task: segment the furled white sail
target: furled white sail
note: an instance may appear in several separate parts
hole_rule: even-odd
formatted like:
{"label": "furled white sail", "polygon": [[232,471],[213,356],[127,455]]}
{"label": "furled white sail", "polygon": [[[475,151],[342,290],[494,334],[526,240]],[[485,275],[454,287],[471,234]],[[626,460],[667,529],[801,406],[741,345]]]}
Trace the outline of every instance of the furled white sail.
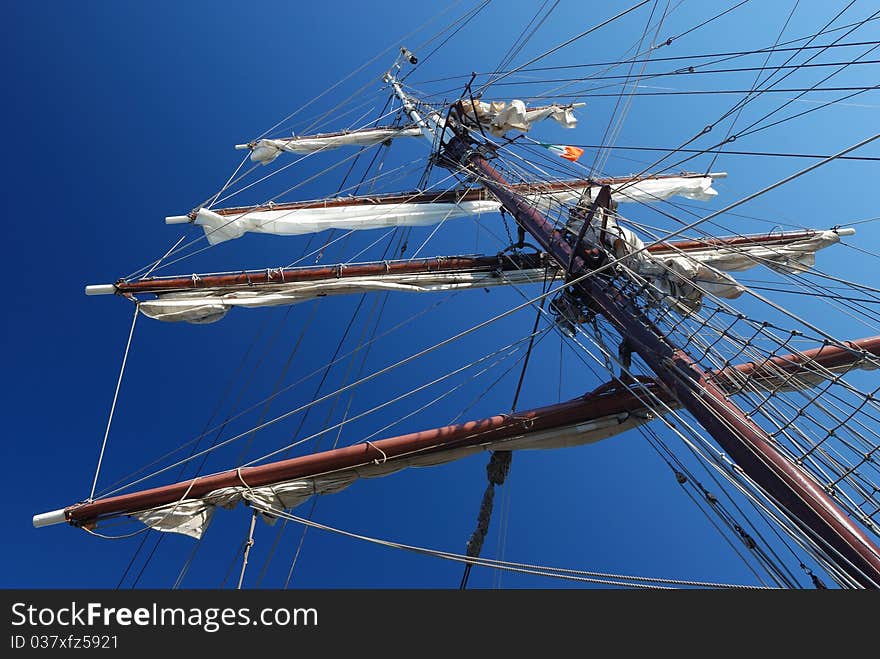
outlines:
{"label": "furled white sail", "polygon": [[[649,203],[667,199],[674,196],[680,196],[689,200],[709,201],[718,195],[717,191],[712,187],[713,181],[713,176],[704,176],[700,177],[672,177],[643,179],[633,183],[622,183],[611,186],[612,197],[615,201],[625,203],[631,202],[644,203]],[[598,188],[591,191],[593,199],[598,192]]]}
{"label": "furled white sail", "polygon": [[[372,229],[393,226],[425,226],[447,220],[501,210],[501,204],[495,200],[462,201],[458,203],[408,203],[378,204],[371,200],[363,203],[323,208],[274,209],[266,208],[247,210],[235,215],[224,215],[208,209],[199,209],[193,222],[203,227],[210,245],[240,237],[248,232],[264,233],[276,235],[296,235],[319,232],[328,229]],[[712,187],[712,176],[694,177],[672,177],[645,179],[632,183],[622,183],[611,188],[615,201],[644,203],[662,200],[677,195],[690,199],[709,200],[718,194]],[[526,196],[542,211],[548,211],[560,204],[574,203],[581,197],[587,186],[574,186]],[[189,221],[185,215],[165,218],[168,224]],[[600,188],[591,185],[590,193],[594,198]]]}
{"label": "furled white sail", "polygon": [[[204,532],[218,507],[230,509],[243,501],[264,512],[294,508],[315,495],[338,492],[361,478],[374,478],[388,475],[410,467],[434,466],[460,459],[481,451],[490,450],[552,449],[590,444],[616,435],[648,422],[651,417],[625,413],[553,430],[526,434],[477,446],[450,449],[392,459],[380,464],[370,463],[354,468],[308,478],[302,478],[268,486],[254,487],[237,486],[218,489],[199,499],[183,501],[132,514],[146,525],[159,531],[179,533],[198,539]],[[275,519],[268,513],[264,518],[271,523]]]}
{"label": "furled white sail", "polygon": [[[743,271],[762,264],[785,273],[801,271],[814,264],[816,251],[838,242],[841,235],[851,235],[855,229],[844,229],[819,231],[808,237],[776,245],[770,244],[716,246],[703,249],[658,254],[647,251],[643,242],[634,232],[620,225],[612,213],[597,213],[584,236],[588,242],[601,243],[618,258],[634,277],[646,280],[652,285],[646,290],[684,314],[700,308],[704,294],[731,299],[739,297],[745,290],[727,271]],[[571,223],[569,230],[580,231],[578,223]]]}
{"label": "furled white sail", "polygon": [[264,233],[276,235],[296,235],[321,232],[328,229],[359,230],[399,226],[419,226],[432,225],[450,219],[497,211],[500,206],[498,202],[477,200],[454,203],[411,203],[346,205],[323,208],[302,208],[290,210],[249,210],[237,215],[222,215],[206,209],[200,209],[193,223],[203,227],[210,245],[242,236],[247,232]]}
{"label": "furled white sail", "polygon": [[235,145],[237,150],[251,149],[250,159],[265,165],[271,163],[283,152],[305,154],[347,146],[373,146],[389,140],[405,137],[421,137],[421,130],[417,127],[381,127],[379,128],[278,139],[260,139],[248,144]]}
{"label": "furled white sail", "polygon": [[784,392],[801,391],[814,388],[830,379],[844,375],[856,369],[868,371],[880,370],[880,363],[877,358],[868,355],[863,359],[834,366],[823,366],[813,363],[797,363],[799,368],[793,373],[784,369],[768,360],[768,363],[758,365],[746,374],[732,367],[721,370],[714,379],[729,393],[738,393],[744,390],[752,392],[756,389],[773,392]]}
{"label": "furled white sail", "polygon": [[814,265],[816,252],[838,242],[841,236],[854,235],[855,229],[850,228],[819,231],[808,237],[793,241],[779,244],[754,244],[745,248],[732,246],[717,246],[696,250],[688,250],[688,256],[708,266],[730,272],[746,270],[758,265],[765,265],[772,269],[788,273],[802,272]]}
{"label": "furled white sail", "polygon": [[482,101],[471,102],[464,101],[465,116],[473,121],[477,121],[494,135],[498,137],[511,130],[517,130],[523,132],[528,132],[534,123],[550,118],[566,128],[573,128],[578,124],[572,109],[577,105],[560,105],[556,104],[544,107],[534,108],[527,108],[522,100],[513,100],[509,102],[499,101],[486,102]]}
{"label": "furled white sail", "polygon": [[[271,138],[259,139],[246,144],[237,144],[235,149],[251,151],[250,159],[265,165],[271,163],[283,152],[305,154],[348,146],[368,147],[402,137],[422,137],[421,129],[416,126],[401,127],[381,127],[286,138]],[[584,104],[556,105],[528,109],[521,100],[508,101],[476,102],[476,117],[482,126],[498,137],[510,130],[529,131],[533,123],[550,118],[566,128],[576,127],[577,121],[573,113],[573,108]],[[473,107],[468,100],[465,111],[473,120],[474,114]]]}
{"label": "furled white sail", "polygon": [[203,324],[218,321],[234,307],[258,307],[294,304],[318,297],[372,291],[432,292],[513,284],[526,284],[544,281],[544,269],[524,269],[500,273],[486,272],[436,272],[397,274],[386,274],[379,277],[374,276],[337,278],[277,284],[270,287],[251,288],[243,290],[217,290],[205,289],[160,294],[157,299],[141,301],[138,309],[149,318],[172,322],[179,321]]}
{"label": "furled white sail", "polygon": [[[243,502],[262,513],[263,519],[271,524],[276,520],[275,512],[295,508],[316,495],[339,492],[360,479],[386,476],[410,467],[430,467],[464,458],[481,451],[504,450],[552,449],[584,445],[610,438],[651,421],[655,416],[642,410],[609,415],[586,422],[539,432],[527,433],[478,445],[436,450],[393,457],[384,462],[374,461],[328,473],[295,479],[271,485],[250,487],[243,480],[242,485],[217,489],[197,499],[185,500],[133,513],[133,517],[155,530],[186,535],[197,539],[202,536],[218,507],[230,509]],[[729,393],[735,393],[744,386],[790,391],[808,389],[841,373],[853,369],[876,369],[877,361],[869,356],[861,360],[827,368],[805,358],[801,361],[794,356],[798,371],[788,374],[769,362],[741,371],[735,367],[728,367],[713,373],[712,378]],[[674,401],[669,401],[670,410],[679,407]]]}
{"label": "furled white sail", "polygon": [[[148,317],[168,322],[210,323],[222,319],[231,309],[294,304],[323,296],[378,291],[431,292],[544,282],[545,271],[539,267],[501,272],[447,271],[348,277],[330,277],[305,281],[293,281],[255,287],[202,288],[194,290],[159,293],[156,299],[140,301],[139,309]],[[645,251],[635,253],[644,246],[638,237],[609,218],[604,236],[605,244],[620,257],[633,254],[622,262],[639,276],[650,279],[660,293],[675,305],[685,309],[697,308],[705,292],[718,297],[735,298],[742,294],[744,288],[726,272],[744,270],[760,265],[783,271],[796,271],[814,263],[816,251],[838,242],[841,235],[851,235],[852,229],[819,231],[810,236],[773,245],[757,244],[690,248],[685,252],[652,253]],[[586,235],[587,240],[599,240],[598,232],[591,228]]]}

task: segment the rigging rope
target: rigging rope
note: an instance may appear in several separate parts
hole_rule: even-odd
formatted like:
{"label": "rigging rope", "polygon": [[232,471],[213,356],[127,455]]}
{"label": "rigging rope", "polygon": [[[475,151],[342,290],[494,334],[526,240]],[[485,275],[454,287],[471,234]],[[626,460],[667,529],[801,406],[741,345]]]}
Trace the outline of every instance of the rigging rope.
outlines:
{"label": "rigging rope", "polygon": [[251,517],[248,535],[244,546],[242,566],[237,586],[237,590],[241,590],[248,562],[250,552],[254,544],[254,533],[258,512],[255,508]]}
{"label": "rigging rope", "polygon": [[543,566],[539,565],[470,557],[464,555],[421,547],[377,538],[351,532],[299,517],[284,510],[271,506],[259,501],[254,501],[253,505],[268,514],[326,531],[352,538],[391,548],[403,550],[462,563],[474,562],[482,566],[522,573],[606,585],[654,589],[671,586],[684,586],[705,588],[742,589],[764,589],[760,586],[729,584],[723,583],[623,575]]}
{"label": "rigging rope", "polygon": [[[771,54],[785,52],[848,47],[867,45],[875,45],[878,41],[860,41],[855,42],[820,45],[810,45],[798,47],[766,48],[755,50],[736,51],[704,54],[697,54],[663,57],[652,57],[651,62],[658,63],[667,61],[690,60],[712,58],[723,58],[712,64],[752,55]],[[628,59],[612,61],[530,68],[519,70],[523,73],[582,68],[611,67],[628,64],[646,53],[640,53]],[[459,75],[427,80],[418,83],[423,85],[454,80],[468,80],[471,75]],[[827,34],[849,28],[863,23],[857,22],[837,28],[825,30],[822,34]],[[476,73],[476,77],[490,76],[504,71],[484,72]],[[811,36],[785,42],[779,45],[788,44],[808,40]],[[880,17],[869,17],[865,22],[876,20]],[[571,80],[595,79],[591,76]],[[509,83],[499,83],[499,85],[506,85]]]}
{"label": "rigging rope", "polygon": [[[755,91],[760,83],[762,75],[767,68],[772,57],[772,53],[768,53],[763,63],[755,77],[752,87],[748,95],[751,96]],[[774,48],[778,45],[794,14],[800,1],[796,0],[791,9],[774,43]],[[731,135],[736,124],[741,116],[746,105],[741,105],[734,116],[727,130],[723,143],[726,144],[728,139]],[[719,154],[717,152],[713,157],[706,169],[706,173],[710,172],[714,166]],[[719,150],[723,148],[723,144]],[[705,71],[700,72],[705,74]]]}
{"label": "rigging rope", "polygon": [[650,0],[641,0],[641,1],[610,18],[569,39],[537,56],[531,59],[519,67],[505,73],[497,78],[489,81],[480,88],[478,95],[482,95],[490,85],[495,83],[554,53],[561,49],[624,16],[650,2]]}
{"label": "rigging rope", "polygon": [[[476,527],[466,545],[466,555],[473,557],[479,557],[488,531],[494,506],[495,487],[503,485],[509,472],[512,459],[512,451],[497,450],[492,452],[486,470],[488,482],[479,508]],[[534,340],[538,329],[546,298],[542,298],[538,311],[535,318],[524,361],[516,387],[511,408],[511,414],[515,413],[534,345]],[[465,591],[473,564],[469,563],[465,566],[459,589]],[[548,283],[548,271],[545,271],[543,290],[546,291]]]}
{"label": "rigging rope", "polygon": [[134,331],[139,311],[139,307],[135,303],[133,316],[115,389],[109,414],[99,454],[95,473],[88,500],[89,501],[93,500],[106,448],[110,430],[126,365],[132,341]]}

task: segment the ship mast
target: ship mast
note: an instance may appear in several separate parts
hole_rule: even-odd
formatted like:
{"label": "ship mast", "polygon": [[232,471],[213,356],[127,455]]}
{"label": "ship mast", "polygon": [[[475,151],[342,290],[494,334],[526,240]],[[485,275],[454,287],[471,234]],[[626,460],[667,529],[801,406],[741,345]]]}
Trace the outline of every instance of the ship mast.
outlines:
{"label": "ship mast", "polygon": [[[452,170],[465,169],[477,175],[483,185],[492,192],[515,220],[575,283],[577,294],[613,325],[634,352],[638,354],[684,407],[735,461],[745,474],[784,509],[790,518],[816,542],[836,565],[854,581],[868,588],[880,588],[880,550],[804,470],[786,458],[774,445],[770,436],[750,418],[687,352],[679,347],[642,313],[629,295],[609,278],[587,276],[592,268],[579,244],[573,247],[543,214],[511,189],[511,185],[474,146],[465,129],[450,120],[443,128],[453,135],[442,144],[439,162]],[[425,123],[390,72],[386,77],[412,120],[425,128]],[[434,144],[442,136],[426,135]]]}
{"label": "ship mast", "polygon": [[[294,269],[282,268],[248,272],[124,281],[87,288],[88,294],[163,294],[209,288],[229,290],[381,275],[509,271],[515,269],[550,269],[567,282],[568,294],[591,314],[602,315],[657,376],[613,380],[583,397],[568,403],[390,438],[263,465],[236,469],[148,490],[88,501],[34,517],[35,527],[65,522],[88,528],[103,518],[146,511],[212,495],[219,488],[253,488],[375,467],[386,472],[407,467],[407,460],[427,456],[455,459],[454,452],[512,448],[537,448],[550,435],[572,431],[582,444],[625,431],[618,414],[626,414],[627,423],[638,425],[652,419],[654,414],[685,408],[735,462],[734,467],[781,508],[789,519],[851,583],[871,588],[880,588],[880,550],[807,471],[786,457],[776,446],[771,436],[730,398],[741,391],[743,382],[773,391],[797,385],[799,376],[826,379],[833,373],[871,363],[880,353],[880,336],[847,343],[827,342],[821,348],[713,369],[704,368],[653,321],[638,302],[645,289],[632,290],[633,281],[606,259],[600,247],[583,240],[592,216],[610,211],[610,187],[605,181],[585,180],[587,186],[603,185],[589,208],[577,205],[587,216],[576,242],[553,225],[532,202],[533,187],[510,183],[488,160],[492,157],[451,113],[446,120],[434,111],[422,113],[404,91],[391,70],[385,77],[420,134],[430,141],[437,162],[454,172],[465,172],[485,187],[468,191],[482,200],[491,195],[515,219],[523,235],[528,232],[545,253],[445,258]],[[648,252],[685,252],[792,241],[810,237],[811,232],[765,236],[745,236],[688,242],[657,242],[642,248]],[[543,192],[552,193],[560,182],[545,184]]]}

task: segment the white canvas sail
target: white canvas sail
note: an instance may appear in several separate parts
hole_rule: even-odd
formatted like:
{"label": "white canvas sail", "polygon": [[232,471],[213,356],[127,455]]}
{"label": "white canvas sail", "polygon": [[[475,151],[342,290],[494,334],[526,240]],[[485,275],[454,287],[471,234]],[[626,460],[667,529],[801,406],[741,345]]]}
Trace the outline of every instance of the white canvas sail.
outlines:
{"label": "white canvas sail", "polygon": [[[543,268],[526,268],[499,273],[458,271],[387,274],[341,278],[337,277],[273,284],[269,286],[238,288],[201,288],[197,290],[160,293],[156,299],[140,301],[139,307],[142,313],[151,318],[168,322],[211,323],[220,320],[233,308],[263,307],[294,304],[323,296],[378,291],[397,291],[423,293],[544,282],[545,272]],[[852,235],[853,229],[817,231],[810,236],[770,246],[759,243],[742,246],[720,246],[692,249],[683,252],[655,253],[644,251],[623,262],[640,276],[651,279],[675,304],[698,306],[704,291],[721,298],[736,298],[744,292],[743,287],[726,272],[742,271],[759,265],[790,272],[814,264],[816,251],[837,243],[842,235]],[[631,232],[612,221],[609,227],[625,238],[625,244],[610,245],[621,256],[639,250],[644,244]]]}
{"label": "white canvas sail", "polygon": [[315,233],[330,229],[350,230],[362,230],[400,226],[424,226],[437,224],[446,220],[498,211],[500,205],[494,201],[464,201],[457,203],[413,203],[349,205],[324,208],[304,208],[289,210],[249,210],[237,215],[223,215],[207,209],[200,209],[193,223],[203,227],[210,245],[240,237],[248,232],[278,235],[297,235]]}
{"label": "white canvas sail", "polygon": [[333,493],[343,490],[361,478],[374,478],[389,475],[407,468],[434,466],[461,459],[482,451],[562,448],[594,443],[632,429],[649,421],[650,416],[637,416],[626,413],[612,415],[587,422],[547,431],[527,434],[474,446],[441,450],[388,460],[380,464],[371,463],[327,474],[258,487],[227,487],[210,492],[202,498],[178,502],[131,514],[135,518],[155,530],[186,535],[197,539],[201,537],[218,508],[230,509],[242,502],[247,502],[255,508],[270,513],[263,518],[270,523],[274,521],[270,511],[291,509],[303,503],[315,495]]}
{"label": "white canvas sail", "polygon": [[746,289],[726,272],[743,271],[762,264],[782,272],[799,272],[814,264],[817,251],[840,241],[840,235],[853,235],[855,229],[845,229],[818,231],[808,237],[777,245],[717,246],[685,252],[671,252],[665,255],[648,252],[643,242],[633,231],[621,226],[611,214],[607,217],[597,214],[585,235],[587,241],[605,245],[635,277],[644,279],[651,283],[650,292],[685,314],[700,308],[704,294],[730,299],[738,298]]}
{"label": "white canvas sail", "polygon": [[260,139],[248,144],[235,145],[237,150],[251,149],[250,160],[266,165],[271,163],[283,152],[306,154],[348,146],[370,147],[391,140],[403,137],[421,137],[421,130],[417,127],[386,127],[307,136],[276,139]]}
{"label": "white canvas sail", "polygon": [[466,101],[462,102],[465,112],[465,116],[473,121],[477,121],[494,136],[501,136],[511,130],[527,132],[532,128],[532,124],[549,118],[566,128],[574,128],[578,124],[572,109],[584,104],[562,105],[554,104],[549,106],[534,108],[527,108],[522,100],[513,100],[509,102],[501,101],[493,101],[489,102],[479,101],[474,102]]}
{"label": "white canvas sail", "polygon": [[160,294],[157,299],[142,301],[139,306],[141,312],[148,317],[168,322],[210,323],[220,320],[234,307],[261,307],[293,304],[324,296],[376,291],[399,291],[421,293],[516,284],[526,284],[544,281],[543,269],[525,269],[496,274],[492,272],[439,272],[396,274],[377,276],[337,278],[298,282],[290,282],[266,288],[227,291],[206,289]]}
{"label": "white canvas sail", "polygon": [[[710,201],[719,194],[712,186],[714,178],[722,178],[725,174],[713,174],[712,176],[692,177],[673,177],[644,179],[634,183],[623,183],[611,186],[612,198],[619,203],[649,203],[668,199],[674,196],[679,196],[689,200]],[[595,187],[591,192],[593,199],[598,192]]]}
{"label": "white canvas sail", "polygon": [[688,256],[710,267],[729,272],[743,271],[762,264],[777,271],[788,273],[802,272],[814,265],[816,252],[839,242],[841,237],[855,235],[855,228],[840,228],[835,230],[816,231],[813,235],[791,242],[767,245],[760,244],[752,245],[745,249],[737,247],[709,247],[688,252]]}
{"label": "white canvas sail", "polygon": [[[422,130],[416,126],[393,127],[389,126],[298,137],[258,139],[246,144],[236,144],[235,149],[250,149],[252,161],[268,165],[284,152],[305,154],[348,146],[371,146],[402,137],[422,137]],[[482,125],[494,135],[502,135],[510,130],[529,131],[535,122],[552,119],[565,128],[573,128],[578,125],[573,109],[579,105],[553,105],[537,108],[527,108],[522,101],[514,100],[508,103],[504,101],[478,102],[476,115]],[[473,106],[468,102],[467,110],[473,118]]]}
{"label": "white canvas sail", "polygon": [[[286,138],[264,138],[245,144],[237,144],[235,148],[241,150],[250,149],[250,160],[266,165],[272,162],[283,152],[305,154],[348,146],[368,147],[403,137],[422,137],[422,130],[416,126],[400,127],[383,127]],[[498,137],[511,129],[527,133],[534,123],[550,118],[566,128],[573,128],[578,124],[572,109],[583,104],[563,105],[553,105],[536,108],[527,108],[522,100],[477,102],[476,116],[482,126]],[[473,118],[473,106],[468,101],[465,111]]]}
{"label": "white canvas sail", "polygon": [[[432,225],[446,220],[499,211],[502,205],[493,199],[452,203],[411,203],[377,204],[373,201],[343,206],[285,209],[259,208],[230,215],[203,208],[198,211],[193,220],[187,216],[166,217],[166,224],[190,222],[203,227],[210,245],[241,237],[248,232],[278,235],[297,235],[320,232],[328,229],[363,230],[395,226],[421,226]],[[708,200],[717,195],[712,176],[652,178],[612,186],[612,195],[616,201],[646,203],[667,199],[676,195],[695,200]],[[599,192],[599,186],[574,186],[525,196],[541,210],[546,211],[561,204],[576,202],[588,187],[593,198]]]}

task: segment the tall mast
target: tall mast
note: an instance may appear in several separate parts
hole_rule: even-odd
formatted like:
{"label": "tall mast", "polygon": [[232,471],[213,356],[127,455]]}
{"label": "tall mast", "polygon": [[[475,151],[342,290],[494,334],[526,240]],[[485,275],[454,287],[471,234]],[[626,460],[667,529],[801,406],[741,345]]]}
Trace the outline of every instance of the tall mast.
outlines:
{"label": "tall mast", "polygon": [[[405,93],[396,77],[392,72],[395,68],[399,69],[399,65],[395,64],[384,76],[384,80],[390,84],[395,94],[400,100],[406,113],[421,130],[426,139],[433,144],[437,137],[437,132],[439,127],[435,117],[429,117],[428,122],[423,118],[417,110],[410,97]],[[402,52],[407,52],[405,49],[401,49]]]}
{"label": "tall mast", "polygon": [[[608,319],[630,346],[675,395],[682,407],[686,408],[732,458],[750,479],[777,501],[799,527],[812,536],[840,569],[862,586],[880,588],[880,550],[805,471],[790,461],[778,451],[769,435],[738,407],[700,365],[648,320],[625,293],[609,280],[587,277],[576,284],[580,294]],[[461,129],[454,127],[454,136],[444,144],[444,161],[472,169],[524,230],[529,233],[557,264],[573,278],[588,273],[591,267],[557,229],[536,209],[511,189],[511,184],[463,137]],[[406,108],[413,105],[392,78],[392,86]]]}
{"label": "tall mast", "polygon": [[[591,310],[603,315],[658,377],[656,382],[643,382],[649,393],[672,408],[685,408],[734,460],[738,468],[785,511],[788,517],[850,580],[865,587],[880,588],[880,551],[805,470],[789,460],[775,447],[772,438],[729,398],[737,390],[733,371],[771,377],[779,371],[796,374],[812,357],[804,353],[768,359],[765,363],[712,371],[705,369],[650,320],[637,304],[637,297],[611,276],[588,276],[597,264],[580,245],[583,231],[575,246],[492,166],[453,119],[448,125],[434,112],[425,121],[390,71],[385,77],[426,139],[443,152],[438,160],[451,169],[463,168],[477,175],[487,189],[546,252]],[[504,415],[483,421],[340,449],[325,454],[217,474],[139,493],[100,500],[35,517],[35,526],[65,521],[86,525],[100,517],[201,496],[220,486],[257,486],[309,474],[312,470],[339,469],[372,462],[379,463],[412,450],[438,450],[461,440],[474,441],[474,433],[505,439],[523,433],[522,418],[527,415],[527,428],[553,429],[575,420],[594,419],[598,407],[607,413],[607,405],[636,408],[635,392],[625,387],[616,390],[600,388],[583,399],[511,416]],[[853,357],[845,348],[822,348],[816,352],[816,364],[826,361],[829,367],[845,366]],[[859,348],[877,354],[878,337],[871,337]],[[609,188],[604,187],[587,218],[607,200]],[[442,132],[452,127],[452,137],[441,144]]]}
{"label": "tall mast", "polygon": [[[594,277],[588,277],[576,284],[580,293],[594,304],[597,311],[605,316],[676,397],[742,469],[747,476],[781,505],[798,525],[825,546],[825,551],[840,568],[856,582],[866,587],[880,588],[880,551],[807,473],[784,457],[774,446],[769,435],[746,415],[691,357],[645,318],[629,297],[612,282]],[[575,278],[590,271],[589,265],[542,214],[510,190],[508,182],[457,133],[444,147],[448,160],[472,169],[498,198],[505,208],[557,263]]]}

